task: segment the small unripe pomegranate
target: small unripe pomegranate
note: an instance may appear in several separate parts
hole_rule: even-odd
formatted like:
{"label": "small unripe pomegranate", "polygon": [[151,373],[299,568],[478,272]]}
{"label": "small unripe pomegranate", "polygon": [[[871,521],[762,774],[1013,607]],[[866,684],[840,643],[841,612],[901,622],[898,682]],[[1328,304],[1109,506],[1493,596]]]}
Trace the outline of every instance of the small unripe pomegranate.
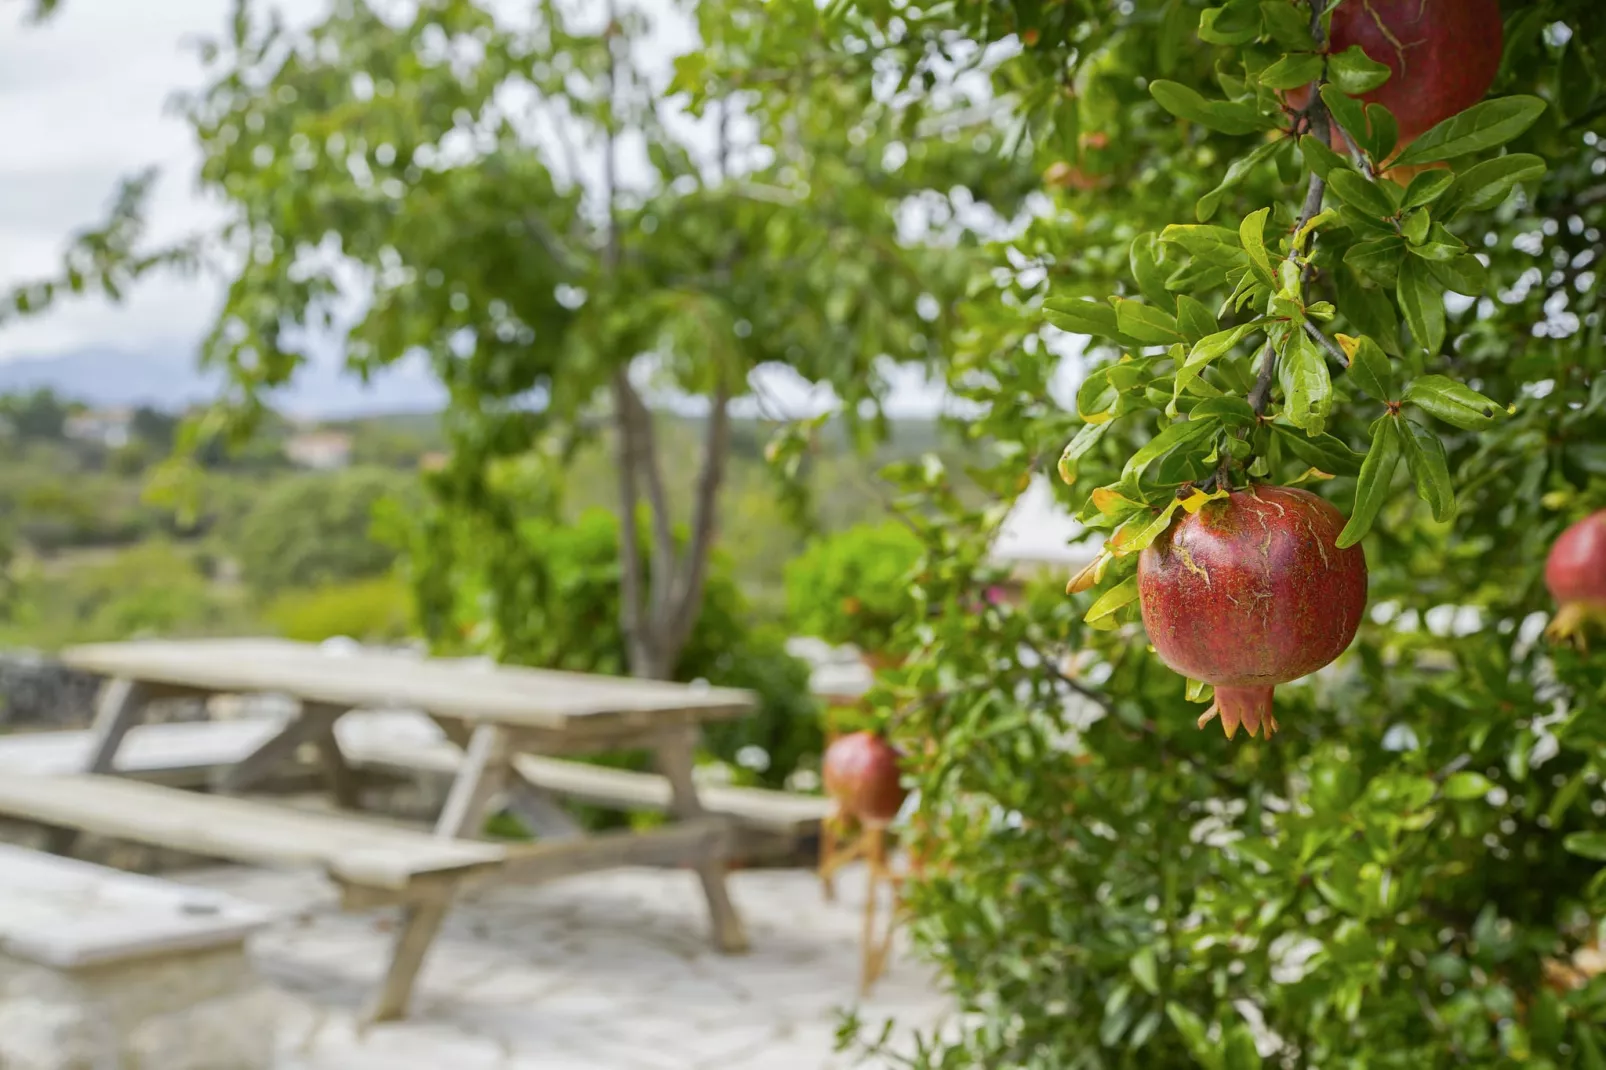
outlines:
{"label": "small unripe pomegranate", "polygon": [[836,802],[840,812],[867,825],[887,825],[898,814],[907,794],[900,782],[900,754],[890,743],[874,732],[861,731],[840,737],[831,743],[823,756],[822,777],[826,794]]}
{"label": "small unripe pomegranate", "polygon": [[1346,520],[1334,506],[1314,494],[1295,488],[1257,486],[1205,504],[1197,514],[1185,514],[1140,555],[1138,568],[1140,607],[1149,638],[1162,661],[1176,671],[1214,686],[1214,703],[1199,720],[1200,728],[1218,714],[1229,739],[1241,724],[1252,737],[1262,731],[1268,739],[1279,727],[1273,715],[1274,686],[1311,673],[1333,661],[1352,642],[1366,606],[1367,574],[1364,553],[1358,545],[1339,550],[1335,541]]}
{"label": "small unripe pomegranate", "polygon": [[[1369,58],[1390,67],[1390,79],[1359,99],[1386,107],[1397,120],[1400,148],[1432,127],[1481,101],[1497,76],[1503,48],[1503,30],[1498,0],[1346,0],[1333,11],[1328,50],[1336,54],[1358,44]],[[1308,87],[1288,93],[1288,101],[1294,108],[1303,108],[1309,99]],[[1342,148],[1342,132],[1333,129],[1334,148]]]}
{"label": "small unripe pomegranate", "polygon": [[1551,548],[1545,567],[1545,583],[1560,607],[1546,632],[1553,640],[1582,640],[1582,628],[1591,621],[1606,621],[1606,510],[1601,510],[1579,521],[1564,531]]}

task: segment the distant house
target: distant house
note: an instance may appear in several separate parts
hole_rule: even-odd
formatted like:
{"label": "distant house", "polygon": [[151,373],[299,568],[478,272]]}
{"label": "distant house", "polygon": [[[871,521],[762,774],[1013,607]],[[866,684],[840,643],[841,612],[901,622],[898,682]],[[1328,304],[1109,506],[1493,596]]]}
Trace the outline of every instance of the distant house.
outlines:
{"label": "distant house", "polygon": [[286,441],[284,448],[285,456],[294,464],[300,467],[323,471],[344,468],[350,463],[353,441],[351,435],[342,432],[325,430],[314,430],[298,433]]}
{"label": "distant house", "polygon": [[1043,571],[1063,572],[1067,579],[1095,559],[1105,537],[1101,532],[1087,532],[1055,497],[1047,476],[1036,475],[1002,524],[991,550],[992,562],[1010,566],[1018,580]]}
{"label": "distant house", "polygon": [[421,470],[428,472],[442,471],[446,468],[449,458],[447,454],[441,451],[428,451],[421,455],[418,462]]}
{"label": "distant house", "polygon": [[93,443],[111,449],[118,449],[127,445],[131,438],[131,426],[134,414],[132,409],[123,407],[76,412],[68,416],[63,425],[63,434],[71,440]]}

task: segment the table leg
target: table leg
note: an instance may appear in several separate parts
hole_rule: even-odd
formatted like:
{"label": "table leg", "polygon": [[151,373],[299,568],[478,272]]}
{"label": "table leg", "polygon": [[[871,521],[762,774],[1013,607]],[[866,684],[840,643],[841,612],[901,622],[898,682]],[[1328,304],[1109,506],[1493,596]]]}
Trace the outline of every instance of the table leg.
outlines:
{"label": "table leg", "polygon": [[292,720],[240,762],[224,771],[214,782],[214,788],[220,792],[230,794],[242,792],[271,774],[277,767],[287,762],[304,742],[319,743],[321,751],[324,739],[333,740],[333,725],[345,711],[340,708],[318,704],[304,704]]}
{"label": "table leg", "polygon": [[[513,758],[514,742],[504,731],[501,745],[504,755],[505,771],[491,786],[506,793],[505,806],[515,814],[542,840],[570,840],[583,837],[585,831],[555,800],[520,774]],[[433,718],[446,737],[466,752],[472,743],[474,732],[461,722],[440,718]],[[496,790],[486,790],[480,806],[482,812],[491,802]]]}
{"label": "table leg", "polygon": [[347,763],[335,732],[335,725],[343,710],[333,709],[332,713],[313,736],[326,784],[336,805],[344,809],[356,810],[361,809],[360,785],[355,773]]}
{"label": "table leg", "polygon": [[85,771],[92,773],[109,773],[115,769],[115,757],[128,731],[140,720],[151,691],[146,685],[124,678],[114,678],[105,682],[100,691],[91,732],[92,750]]}
{"label": "table leg", "polygon": [[[682,819],[702,817],[705,813],[697,794],[693,774],[696,735],[694,730],[664,738],[655,748],[658,770],[669,780],[672,790],[672,811]],[[704,857],[694,863],[707,900],[717,948],[729,954],[747,950],[748,942],[743,924],[729,896],[726,880],[725,859]]]}
{"label": "table leg", "polygon": [[500,791],[508,776],[510,760],[504,730],[492,724],[481,724],[473,730],[464,749],[464,759],[454,779],[434,830],[436,837],[454,839],[477,833],[488,802]]}
{"label": "table leg", "polygon": [[367,1021],[378,1022],[394,1020],[405,1017],[415,981],[424,959],[438,932],[450,904],[451,894],[447,891],[438,891],[428,897],[413,900],[404,905],[400,927],[393,944],[389,963],[378,992],[366,1015]]}
{"label": "table leg", "polygon": [[[124,678],[111,678],[102,684],[98,697],[91,732],[91,750],[84,769],[89,773],[109,774],[114,772],[116,756],[129,730],[140,721],[152,692],[147,685]],[[75,829],[57,828],[47,831],[43,845],[48,852],[63,855],[71,855],[81,834]]]}

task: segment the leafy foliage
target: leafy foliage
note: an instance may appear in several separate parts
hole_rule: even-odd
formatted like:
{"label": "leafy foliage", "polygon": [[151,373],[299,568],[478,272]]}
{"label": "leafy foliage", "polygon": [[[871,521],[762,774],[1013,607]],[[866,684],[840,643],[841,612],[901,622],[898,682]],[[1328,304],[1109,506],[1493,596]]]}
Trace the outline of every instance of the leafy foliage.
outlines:
{"label": "leafy foliage", "polygon": [[259,595],[268,596],[292,589],[304,589],[375,576],[388,570],[395,562],[397,549],[374,536],[375,510],[384,502],[397,509],[419,498],[415,481],[399,473],[359,468],[332,475],[311,474],[280,481],[271,486],[239,521],[230,543],[244,579]]}
{"label": "leafy foliage", "polygon": [[[769,4],[785,34],[766,54],[928,99],[974,73],[990,85],[1009,155],[1034,159],[1056,200],[997,241],[991,270],[974,278],[948,380],[996,463],[971,473],[995,501],[969,504],[940,463],[894,468],[926,546],[909,663],[875,697],[923,761],[917,843],[927,867],[909,889],[919,942],[942,965],[964,1010],[964,1030],[926,1038],[901,1060],[920,1067],[1601,1066],[1604,981],[1567,963],[1601,936],[1604,826],[1601,655],[1548,649],[1536,641],[1549,603],[1539,575],[1548,545],[1567,523],[1606,501],[1598,260],[1606,220],[1598,190],[1606,96],[1594,60],[1606,42],[1599,5],[1563,0],[1507,5],[1504,59],[1492,98],[1400,148],[1393,118],[1348,96],[1376,85],[1377,65],[1323,53],[1324,25],[1307,2],[906,5],[887,0]],[[1329,670],[1278,691],[1284,739],[1248,748],[1196,730],[1186,704],[1199,694],[1148,654],[1127,586],[1139,548],[1166,528],[1179,500],[1251,481],[1307,482],[1343,506],[1371,564],[1371,613],[1350,653]],[[997,576],[984,550],[1026,469],[1048,469],[1059,456],[1065,505],[1111,541],[1076,598],[969,609]],[[1055,401],[1063,332],[1089,337],[1073,411]],[[1326,147],[1335,122],[1360,148],[1350,155]],[[1321,81],[1303,108],[1281,94]]]}
{"label": "leafy foliage", "polygon": [[840,644],[851,643],[870,653],[891,653],[895,635],[914,607],[909,588],[923,549],[919,539],[904,524],[890,521],[875,525],[861,525],[816,538],[786,566],[787,615],[794,630]]}

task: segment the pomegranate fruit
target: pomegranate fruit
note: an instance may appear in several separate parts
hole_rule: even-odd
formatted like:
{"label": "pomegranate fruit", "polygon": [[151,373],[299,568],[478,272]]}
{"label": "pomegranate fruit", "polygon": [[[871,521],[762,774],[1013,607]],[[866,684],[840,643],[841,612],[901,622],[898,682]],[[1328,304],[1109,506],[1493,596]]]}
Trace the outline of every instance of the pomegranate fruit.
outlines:
{"label": "pomegranate fruit", "polygon": [[886,825],[898,814],[907,794],[900,782],[901,755],[890,743],[874,732],[861,731],[840,737],[829,745],[823,757],[822,777],[826,794],[835,801],[840,811],[866,825]]}
{"label": "pomegranate fruit", "polygon": [[[1359,98],[1386,107],[1397,120],[1400,148],[1440,122],[1476,104],[1484,97],[1497,75],[1504,45],[1499,0],[1346,0],[1333,11],[1328,50],[1336,54],[1358,44],[1369,58],[1390,67],[1390,77],[1383,85]],[[1290,106],[1302,109],[1310,99],[1308,86],[1287,93]],[[1343,134],[1334,126],[1333,146],[1343,151]]]}
{"label": "pomegranate fruit", "polygon": [[1579,521],[1565,530],[1552,546],[1546,562],[1545,583],[1560,607],[1546,632],[1550,637],[1557,640],[1581,640],[1583,627],[1591,621],[1606,621],[1606,510],[1601,510]]}
{"label": "pomegranate fruit", "polygon": [[1205,504],[1197,514],[1185,514],[1140,554],[1138,569],[1140,608],[1149,639],[1163,662],[1181,674],[1214,685],[1214,703],[1199,720],[1200,728],[1218,714],[1229,739],[1241,725],[1252,736],[1263,731],[1268,739],[1279,727],[1273,715],[1274,687],[1325,667],[1351,644],[1366,605],[1368,571],[1360,546],[1339,549],[1335,542],[1346,521],[1335,507],[1307,490],[1260,485]]}

